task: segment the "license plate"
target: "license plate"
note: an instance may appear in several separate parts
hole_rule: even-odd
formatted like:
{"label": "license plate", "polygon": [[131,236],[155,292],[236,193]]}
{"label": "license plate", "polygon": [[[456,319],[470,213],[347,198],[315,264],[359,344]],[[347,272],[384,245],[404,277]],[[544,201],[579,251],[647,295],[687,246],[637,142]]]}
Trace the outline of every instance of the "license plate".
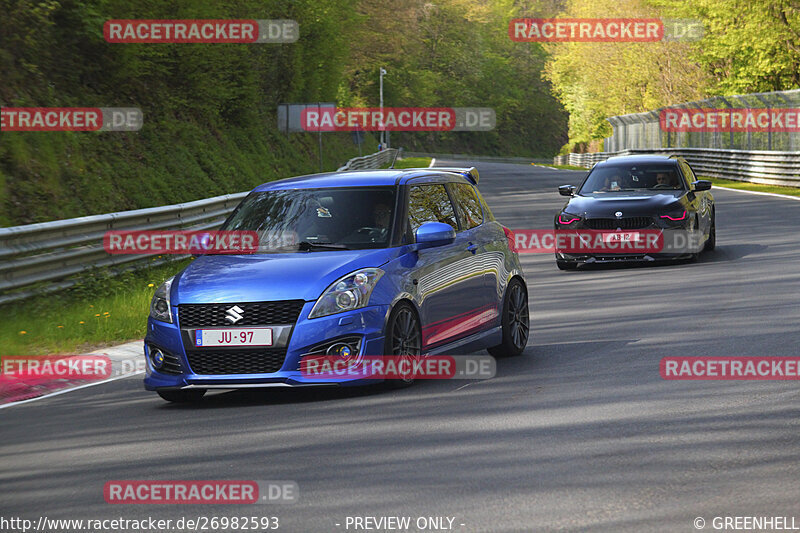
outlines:
{"label": "license plate", "polygon": [[272,346],[273,343],[272,328],[226,328],[224,329],[201,329],[195,331],[195,347],[201,347],[226,346]]}
{"label": "license plate", "polygon": [[639,240],[639,232],[614,232],[612,233],[604,233],[603,238],[604,242],[609,243],[636,242]]}

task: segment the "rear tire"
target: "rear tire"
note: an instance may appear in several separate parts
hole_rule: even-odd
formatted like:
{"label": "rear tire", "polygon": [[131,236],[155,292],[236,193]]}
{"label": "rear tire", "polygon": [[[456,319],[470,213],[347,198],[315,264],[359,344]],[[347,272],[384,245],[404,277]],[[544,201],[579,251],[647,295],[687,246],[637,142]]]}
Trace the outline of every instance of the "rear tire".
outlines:
{"label": "rear tire", "polygon": [[502,334],[502,343],[487,350],[493,357],[510,357],[520,355],[524,350],[529,339],[530,327],[527,290],[519,279],[513,278],[507,286],[504,298],[501,318]]}
{"label": "rear tire", "polygon": [[[422,337],[420,324],[415,311],[409,303],[401,302],[395,306],[390,315],[386,329],[384,355],[410,359],[412,369],[414,364],[421,357]],[[415,381],[413,375],[409,377],[404,377],[400,379],[389,379],[384,382],[388,388],[404,388],[412,385]]]}
{"label": "rear tire", "polygon": [[176,403],[190,403],[199,402],[206,392],[206,389],[189,389],[187,390],[171,390],[157,391],[158,395],[163,399],[169,402]]}

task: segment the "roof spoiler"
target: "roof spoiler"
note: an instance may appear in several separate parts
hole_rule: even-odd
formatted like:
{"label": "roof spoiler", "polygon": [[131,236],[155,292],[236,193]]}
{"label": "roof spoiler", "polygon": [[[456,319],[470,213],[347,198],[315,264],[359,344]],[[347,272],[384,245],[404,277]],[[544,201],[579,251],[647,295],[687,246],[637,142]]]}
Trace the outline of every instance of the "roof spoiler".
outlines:
{"label": "roof spoiler", "polygon": [[433,167],[433,169],[441,171],[446,171],[458,173],[462,175],[469,180],[474,184],[477,185],[479,181],[479,173],[476,167],[462,168],[464,167]]}

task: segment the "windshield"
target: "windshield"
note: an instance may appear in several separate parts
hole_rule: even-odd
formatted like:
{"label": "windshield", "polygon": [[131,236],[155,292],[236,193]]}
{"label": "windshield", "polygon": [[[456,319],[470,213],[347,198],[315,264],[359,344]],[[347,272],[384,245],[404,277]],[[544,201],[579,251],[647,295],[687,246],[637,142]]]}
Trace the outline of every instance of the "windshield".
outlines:
{"label": "windshield", "polygon": [[578,194],[609,193],[629,191],[657,190],[684,190],[684,186],[675,166],[662,164],[636,165],[626,164],[628,165],[604,166],[596,167],[589,175]]}
{"label": "windshield", "polygon": [[390,242],[395,203],[395,187],[361,187],[357,188],[326,188],[268,191],[253,193],[244,200],[221,229],[231,231],[256,231],[259,236],[259,253],[272,253],[342,249],[386,248]]}

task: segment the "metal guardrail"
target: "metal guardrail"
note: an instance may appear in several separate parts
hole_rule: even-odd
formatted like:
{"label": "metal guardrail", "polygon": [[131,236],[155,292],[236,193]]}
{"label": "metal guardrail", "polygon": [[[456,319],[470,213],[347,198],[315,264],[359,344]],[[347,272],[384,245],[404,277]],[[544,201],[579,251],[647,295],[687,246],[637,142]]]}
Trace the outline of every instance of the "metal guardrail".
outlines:
{"label": "metal guardrail", "polygon": [[384,165],[393,162],[397,154],[398,155],[398,149],[388,148],[387,149],[365,156],[350,159],[344,166],[340,167],[337,171],[341,171],[367,169],[374,169],[379,168]]}
{"label": "metal guardrail", "polygon": [[484,162],[491,162],[517,164],[544,163],[550,163],[550,159],[540,158],[516,157],[502,157],[481,155],[459,154],[448,154],[425,152],[403,152],[406,157],[431,157],[439,159],[462,160]]}
{"label": "metal guardrail", "polygon": [[[69,287],[80,282],[80,275],[98,267],[121,267],[117,270],[125,270],[160,264],[186,256],[165,256],[159,259],[151,255],[110,255],[103,249],[103,236],[109,230],[201,230],[217,228],[249,192],[241,192],[185,203],[20,226],[0,228],[0,304]],[[341,169],[375,168],[392,161],[397,150],[391,149],[351,160]]]}
{"label": "metal guardrail", "polygon": [[800,183],[800,153],[788,151],[765,151],[697,148],[662,148],[649,150],[626,150],[622,151],[578,154],[574,153],[554,157],[554,164],[569,165],[591,168],[595,164],[614,156],[641,154],[658,154],[684,157],[699,176],[700,175],[757,183],[799,187]]}

